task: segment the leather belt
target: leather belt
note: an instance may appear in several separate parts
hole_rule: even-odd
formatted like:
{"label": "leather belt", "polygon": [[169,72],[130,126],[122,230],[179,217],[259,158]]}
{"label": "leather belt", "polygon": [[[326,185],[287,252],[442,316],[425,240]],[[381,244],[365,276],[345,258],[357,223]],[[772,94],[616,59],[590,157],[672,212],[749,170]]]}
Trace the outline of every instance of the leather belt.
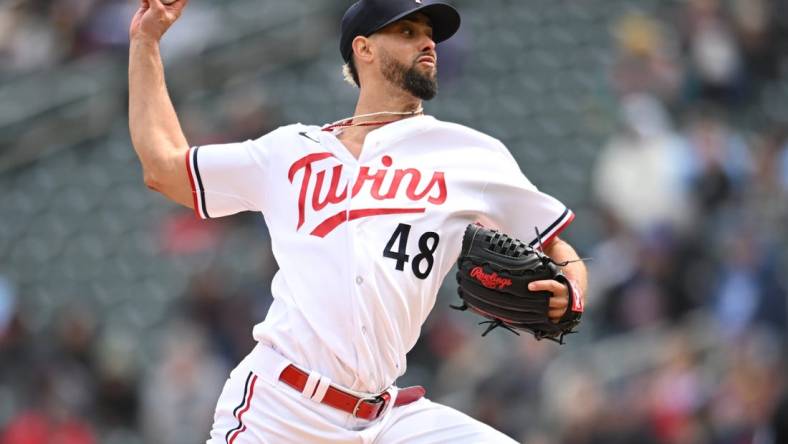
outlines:
{"label": "leather belt", "polygon": [[[370,397],[357,397],[330,384],[323,398],[320,402],[350,414],[354,417],[370,421],[377,419],[383,412],[391,399],[390,393],[386,392]],[[284,369],[278,379],[294,389],[303,392],[309,378],[309,374],[291,364]],[[398,395],[394,404],[395,407],[411,403],[423,397],[427,391],[422,386],[413,386],[398,390]]]}

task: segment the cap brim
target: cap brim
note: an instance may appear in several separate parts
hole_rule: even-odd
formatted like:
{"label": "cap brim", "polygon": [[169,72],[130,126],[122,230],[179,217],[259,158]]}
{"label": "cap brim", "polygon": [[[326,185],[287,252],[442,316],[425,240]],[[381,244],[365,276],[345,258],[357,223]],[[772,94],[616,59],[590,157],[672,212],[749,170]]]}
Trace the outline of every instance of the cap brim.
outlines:
{"label": "cap brim", "polygon": [[459,29],[461,22],[460,14],[455,8],[450,5],[443,3],[431,3],[406,12],[397,16],[380,26],[369,34],[370,35],[393,23],[413,14],[421,12],[427,16],[431,21],[433,33],[433,42],[439,43],[448,39],[454,35]]}

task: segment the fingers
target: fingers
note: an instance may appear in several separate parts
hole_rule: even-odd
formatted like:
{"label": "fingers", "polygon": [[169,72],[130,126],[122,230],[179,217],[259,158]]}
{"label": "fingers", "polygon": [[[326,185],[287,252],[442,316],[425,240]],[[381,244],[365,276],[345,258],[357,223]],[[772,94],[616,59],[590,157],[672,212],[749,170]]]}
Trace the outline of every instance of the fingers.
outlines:
{"label": "fingers", "polygon": [[554,323],[555,323],[559,322],[561,318],[564,314],[566,311],[566,307],[562,309],[552,309],[548,312],[548,316],[550,320]]}
{"label": "fingers", "polygon": [[141,7],[133,19],[130,28],[130,35],[132,39],[140,38],[145,39],[149,39],[158,42],[171,26],[181,15],[189,0],[140,0]]}
{"label": "fingers", "polygon": [[535,292],[538,291],[547,291],[553,293],[553,295],[559,295],[567,292],[565,285],[557,281],[553,280],[543,280],[539,281],[534,281],[529,284],[528,289]]}
{"label": "fingers", "polygon": [[558,309],[565,310],[568,306],[568,297],[560,295],[555,295],[549,298],[549,309]]}
{"label": "fingers", "polygon": [[532,291],[547,291],[553,294],[549,299],[549,306],[548,317],[552,322],[557,323],[564,314],[568,308],[569,298],[568,288],[563,284],[554,280],[544,280],[540,281],[535,281],[529,284],[528,288]]}

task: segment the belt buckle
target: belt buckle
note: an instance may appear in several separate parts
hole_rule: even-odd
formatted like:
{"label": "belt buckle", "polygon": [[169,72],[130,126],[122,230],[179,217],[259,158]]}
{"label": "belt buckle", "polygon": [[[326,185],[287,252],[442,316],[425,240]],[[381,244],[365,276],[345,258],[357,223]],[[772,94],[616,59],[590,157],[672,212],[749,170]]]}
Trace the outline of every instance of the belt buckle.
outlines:
{"label": "belt buckle", "polygon": [[[353,409],[352,413],[352,417],[358,418],[357,414],[363,402],[372,402],[370,403],[382,402],[383,404],[378,411],[375,417],[370,420],[377,419],[380,415],[381,412],[385,409],[386,399],[385,397],[379,395],[374,397],[359,397]],[[359,419],[365,419],[364,417]]]}

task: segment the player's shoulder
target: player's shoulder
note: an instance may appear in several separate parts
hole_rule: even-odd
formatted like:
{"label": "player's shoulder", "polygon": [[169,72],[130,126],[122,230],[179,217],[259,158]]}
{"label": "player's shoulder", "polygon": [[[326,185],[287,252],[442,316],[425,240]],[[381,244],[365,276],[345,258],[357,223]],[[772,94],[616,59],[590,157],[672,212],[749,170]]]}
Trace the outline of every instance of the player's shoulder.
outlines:
{"label": "player's shoulder", "polygon": [[254,141],[264,143],[268,141],[276,141],[293,138],[301,137],[302,134],[320,131],[321,127],[314,125],[308,125],[300,123],[295,123],[281,126],[263,135]]}
{"label": "player's shoulder", "polygon": [[484,149],[501,152],[509,152],[504,144],[498,139],[483,132],[458,123],[440,120],[436,118],[433,121],[433,126],[435,130],[440,131],[452,137],[479,148]]}
{"label": "player's shoulder", "polygon": [[453,147],[461,146],[465,149],[463,159],[471,159],[480,168],[485,164],[499,172],[510,171],[516,171],[521,174],[519,166],[511,152],[502,141],[485,133],[461,124],[434,119],[434,127],[446,134],[450,134],[449,138]]}

